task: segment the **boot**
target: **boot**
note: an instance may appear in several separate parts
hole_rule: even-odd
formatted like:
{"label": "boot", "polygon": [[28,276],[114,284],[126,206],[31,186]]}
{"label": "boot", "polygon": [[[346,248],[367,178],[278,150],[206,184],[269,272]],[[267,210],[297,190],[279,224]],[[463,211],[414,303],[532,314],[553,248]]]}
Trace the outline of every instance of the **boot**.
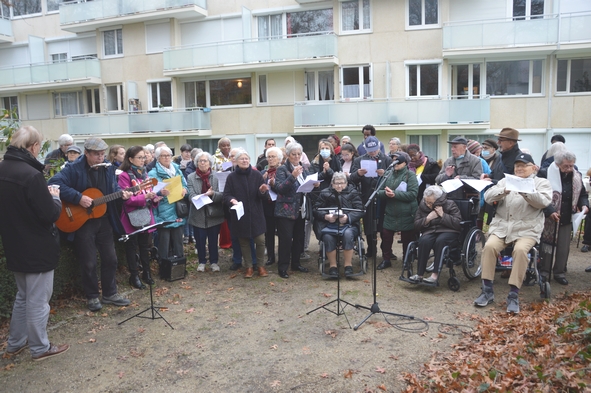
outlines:
{"label": "boot", "polygon": [[259,267],[258,268],[258,273],[260,277],[267,277],[268,275],[268,273],[266,269],[262,266],[261,266]]}
{"label": "boot", "polygon": [[142,279],[146,284],[150,285],[154,285],[155,283],[153,279],[152,278],[150,270],[147,268],[145,268],[142,274]]}
{"label": "boot", "polygon": [[129,278],[129,284],[133,287],[139,289],[145,289],[145,287],[143,283],[141,281],[138,275],[139,274],[131,274]]}

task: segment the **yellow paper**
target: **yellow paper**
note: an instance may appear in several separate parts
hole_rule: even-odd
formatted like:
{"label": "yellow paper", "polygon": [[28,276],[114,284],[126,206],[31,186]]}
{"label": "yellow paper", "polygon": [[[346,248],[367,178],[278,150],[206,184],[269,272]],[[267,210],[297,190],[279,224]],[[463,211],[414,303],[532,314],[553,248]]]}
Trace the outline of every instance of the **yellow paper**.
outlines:
{"label": "yellow paper", "polygon": [[164,179],[162,182],[171,183],[164,188],[170,191],[170,194],[167,196],[169,204],[171,204],[181,199],[182,199],[182,181],[180,175],[169,179]]}

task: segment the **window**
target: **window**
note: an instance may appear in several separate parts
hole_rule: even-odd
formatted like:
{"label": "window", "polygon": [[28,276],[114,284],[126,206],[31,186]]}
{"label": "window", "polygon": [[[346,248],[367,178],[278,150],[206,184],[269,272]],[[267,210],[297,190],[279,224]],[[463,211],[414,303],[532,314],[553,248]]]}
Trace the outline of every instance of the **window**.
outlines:
{"label": "window", "polygon": [[124,110],[123,89],[123,85],[121,84],[106,86],[106,95],[107,111],[120,111]]}
{"label": "window", "polygon": [[52,63],[57,63],[66,62],[67,60],[67,53],[60,53],[56,54],[53,54],[51,55]]}
{"label": "window", "polygon": [[206,81],[197,81],[195,82],[185,82],[185,107],[189,108],[200,107],[206,107]]}
{"label": "window", "polygon": [[286,13],[286,30],[288,35],[304,34],[318,32],[333,32],[333,8],[328,9],[305,11],[290,13]]}
{"label": "window", "polygon": [[426,156],[437,160],[438,157],[439,135],[408,135],[408,144],[417,144],[420,146],[421,150]]}
{"label": "window", "polygon": [[334,100],[334,74],[333,70],[328,70],[324,71],[306,71],[306,100],[313,101]]}
{"label": "window", "polygon": [[267,75],[259,75],[259,103],[267,103]]}
{"label": "window", "polygon": [[42,11],[41,4],[41,0],[22,0],[18,1],[12,1],[13,16],[21,16],[39,13]]}
{"label": "window", "polygon": [[342,67],[341,70],[342,97],[345,99],[365,99],[372,98],[372,92],[370,74],[371,74],[370,65],[365,66],[351,67]]}
{"label": "window", "polygon": [[86,92],[86,113],[94,113],[98,114],[101,112],[100,107],[100,98],[99,91],[98,87],[93,89],[87,89]]}
{"label": "window", "polygon": [[578,59],[558,60],[557,75],[557,85],[556,90],[560,93],[570,93],[591,92],[591,58],[587,58],[583,59]]}
{"label": "window", "polygon": [[10,111],[14,111],[16,113],[11,113],[10,117],[14,119],[18,119],[19,118],[18,109],[18,97],[16,96],[11,96],[7,97],[1,97],[0,100],[1,109],[6,109]]}
{"label": "window", "polygon": [[542,60],[523,60],[521,61],[513,61],[491,62],[486,63],[486,93],[492,96],[509,95],[541,94],[542,82]]}
{"label": "window", "polygon": [[417,27],[431,25],[439,25],[438,0],[407,0],[408,20],[408,27]]}
{"label": "window", "polygon": [[104,56],[111,56],[122,55],[123,53],[122,33],[122,29],[117,29],[113,30],[103,31],[104,52]]}
{"label": "window", "polygon": [[271,37],[278,38],[284,34],[283,29],[283,18],[282,14],[278,14],[274,15],[269,15],[261,16],[257,17],[258,35],[259,38]]}
{"label": "window", "polygon": [[535,19],[542,18],[544,13],[544,0],[512,0],[513,4],[513,14],[514,20]]}
{"label": "window", "polygon": [[93,59],[97,59],[97,54],[87,54],[89,55],[84,55],[72,56],[71,59],[72,61],[85,60]]}
{"label": "window", "polygon": [[172,89],[170,81],[165,81],[161,82],[149,83],[150,99],[150,109],[168,108],[172,108]]}
{"label": "window", "polygon": [[59,9],[59,5],[68,0],[47,0],[47,7],[48,12],[54,11],[58,11]]}
{"label": "window", "polygon": [[440,64],[419,64],[415,65],[408,65],[407,68],[408,92],[407,93],[408,97],[434,97],[439,96],[439,76]]}
{"label": "window", "polygon": [[238,79],[210,80],[209,82],[210,102],[210,106],[241,105],[250,104],[252,103],[251,90],[251,82],[250,78],[240,78]]}
{"label": "window", "polygon": [[459,99],[472,98],[479,98],[481,71],[481,64],[467,64],[463,65],[452,65],[452,95]]}
{"label": "window", "polygon": [[371,27],[370,22],[370,0],[354,0],[350,1],[346,1],[341,3],[342,32],[349,31],[351,32],[356,31],[370,30]]}
{"label": "window", "polygon": [[82,92],[64,92],[60,93],[53,93],[54,103],[54,110],[55,116],[63,116],[74,115],[83,113],[82,98]]}

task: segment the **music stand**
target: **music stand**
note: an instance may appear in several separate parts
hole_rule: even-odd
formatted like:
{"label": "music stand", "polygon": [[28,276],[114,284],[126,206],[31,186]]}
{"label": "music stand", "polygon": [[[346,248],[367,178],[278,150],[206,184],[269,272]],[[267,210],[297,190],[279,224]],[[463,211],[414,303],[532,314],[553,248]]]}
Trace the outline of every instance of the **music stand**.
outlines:
{"label": "music stand", "polygon": [[373,315],[378,313],[401,317],[409,319],[414,319],[414,316],[384,311],[380,309],[377,300],[377,226],[378,219],[377,206],[377,194],[380,188],[381,184],[385,182],[392,174],[394,170],[387,170],[381,180],[376,183],[376,187],[365,205],[365,209],[371,209],[372,218],[368,224],[371,225],[371,231],[372,235],[368,242],[372,242],[374,252],[373,255],[373,304],[369,307],[357,304],[353,307],[369,310],[370,312],[361,322],[354,326],[355,331]]}
{"label": "music stand", "polygon": [[[162,319],[170,328],[174,330],[174,328],[160,313],[154,306],[152,285],[148,285],[150,293],[150,306],[144,310],[130,317],[123,321],[117,324],[120,325],[136,317],[139,318],[149,319],[153,320],[158,319]],[[172,223],[175,221],[165,221],[163,222],[157,223],[147,226],[141,228],[129,234],[124,235],[118,240],[125,242],[129,240],[129,237],[134,235],[162,225],[167,225]],[[145,316],[141,315],[150,310],[151,310],[151,316]]]}

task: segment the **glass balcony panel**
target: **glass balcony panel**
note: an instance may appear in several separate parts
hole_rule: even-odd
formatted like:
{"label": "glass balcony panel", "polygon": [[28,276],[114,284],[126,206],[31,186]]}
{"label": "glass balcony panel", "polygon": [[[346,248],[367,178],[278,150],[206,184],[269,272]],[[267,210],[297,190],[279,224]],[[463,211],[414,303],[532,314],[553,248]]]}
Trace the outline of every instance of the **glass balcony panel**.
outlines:
{"label": "glass balcony panel", "polygon": [[[30,66],[30,75],[31,79],[29,83],[41,83],[51,81],[50,76],[49,69],[50,65],[48,64],[46,65],[34,65]],[[61,78],[64,79],[66,78]]]}
{"label": "glass balcony panel", "polygon": [[37,64],[21,67],[8,67],[0,69],[0,86],[23,85],[21,84],[49,83],[54,81],[58,81],[89,78],[93,77],[100,78],[101,76],[99,60],[95,59],[90,59],[59,63],[51,63]]}
{"label": "glass balcony panel", "polygon": [[10,85],[28,84],[31,83],[31,67],[22,67],[18,68],[14,68],[13,73],[13,81],[5,80],[0,80],[1,85],[2,84],[6,83]]}
{"label": "glass balcony panel", "polygon": [[591,14],[568,14],[570,15],[561,16],[561,21],[560,32],[561,42],[566,43],[570,42],[591,41],[591,24]]}
{"label": "glass balcony panel", "polygon": [[[74,69],[70,70],[69,63],[65,62],[63,63],[48,64],[46,68],[47,68],[47,72],[46,79],[41,79],[41,82],[49,80],[49,81],[64,80],[70,79],[69,77],[70,73],[74,73]],[[39,83],[38,81],[33,83]]]}
{"label": "glass balcony panel", "polygon": [[11,21],[8,19],[0,17],[0,35],[11,37],[13,36]]}
{"label": "glass balcony panel", "polygon": [[[244,63],[252,63],[257,62],[261,59],[267,59],[278,60],[282,58],[277,58],[273,55],[276,48],[280,48],[280,45],[273,45],[271,40],[262,40],[260,41],[250,41],[244,43]],[[272,41],[278,41],[277,39]]]}
{"label": "glass balcony panel", "polygon": [[217,46],[217,56],[218,64],[240,64],[244,63],[244,43],[231,43],[223,46]]}

